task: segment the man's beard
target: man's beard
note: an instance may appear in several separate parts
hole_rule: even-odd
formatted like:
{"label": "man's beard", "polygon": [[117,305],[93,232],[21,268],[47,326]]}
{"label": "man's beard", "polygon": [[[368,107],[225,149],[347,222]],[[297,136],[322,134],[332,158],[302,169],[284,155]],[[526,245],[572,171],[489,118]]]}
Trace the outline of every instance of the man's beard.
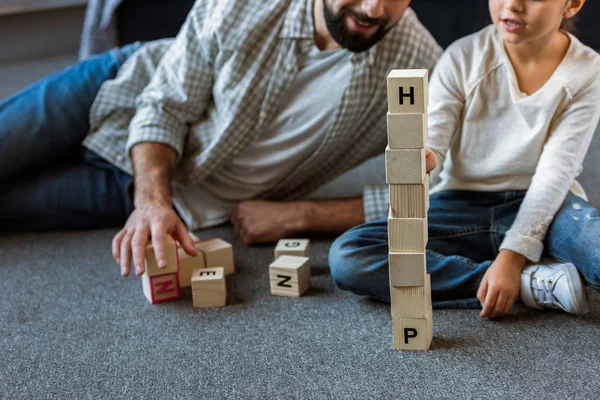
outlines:
{"label": "man's beard", "polygon": [[[336,16],[333,12],[325,0],[323,0],[324,6],[324,15],[327,27],[329,32],[335,41],[343,47],[353,52],[357,53],[365,51],[369,49],[385,36],[389,29],[385,29],[388,23],[386,19],[372,19],[362,14],[358,14],[348,6],[343,6]],[[367,37],[358,32],[349,32],[344,22],[347,16],[351,17],[360,22],[361,22],[380,26],[372,35]]]}

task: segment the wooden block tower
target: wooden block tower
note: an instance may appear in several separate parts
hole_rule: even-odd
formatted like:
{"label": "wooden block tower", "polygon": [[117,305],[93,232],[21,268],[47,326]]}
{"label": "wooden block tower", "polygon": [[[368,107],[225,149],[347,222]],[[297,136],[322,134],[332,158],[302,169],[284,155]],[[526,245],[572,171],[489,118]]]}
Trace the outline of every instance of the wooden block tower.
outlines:
{"label": "wooden block tower", "polygon": [[386,150],[386,179],[390,189],[390,208],[388,217],[390,290],[394,348],[405,350],[429,350],[433,331],[430,278],[426,273],[426,263],[425,250],[428,240],[427,211],[429,207],[429,184],[425,164],[425,147],[427,135],[428,70],[392,70],[387,78],[388,100],[388,146]]}

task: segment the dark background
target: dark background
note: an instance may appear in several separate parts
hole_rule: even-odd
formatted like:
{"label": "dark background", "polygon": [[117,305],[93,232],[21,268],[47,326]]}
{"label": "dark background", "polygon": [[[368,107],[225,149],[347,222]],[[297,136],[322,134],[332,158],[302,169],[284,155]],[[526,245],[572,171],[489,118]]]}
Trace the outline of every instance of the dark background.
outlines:
{"label": "dark background", "polygon": [[[176,36],[194,2],[193,0],[124,0],[117,10],[117,25],[119,33],[119,40],[121,45],[138,41],[146,41]],[[411,5],[424,25],[428,28],[441,46],[445,48],[455,40],[481,29],[491,22],[489,15],[487,0],[465,0],[461,1],[441,0],[414,0]],[[597,20],[600,16],[600,0],[588,0],[576,18],[576,35],[582,42],[595,49],[600,51],[600,28]]]}

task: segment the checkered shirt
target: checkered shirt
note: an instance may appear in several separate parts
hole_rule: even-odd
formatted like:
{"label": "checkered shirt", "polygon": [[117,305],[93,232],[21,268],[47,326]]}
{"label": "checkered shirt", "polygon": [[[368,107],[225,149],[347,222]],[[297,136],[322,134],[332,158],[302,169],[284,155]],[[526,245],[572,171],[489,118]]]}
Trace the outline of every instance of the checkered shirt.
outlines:
{"label": "checkered shirt", "polygon": [[[200,184],[242,152],[266,130],[279,112],[278,105],[283,94],[298,72],[298,57],[313,45],[313,0],[197,0],[177,38],[147,43],[124,63],[115,79],[104,82],[90,112],[91,131],[83,144],[128,173],[132,173],[130,149],[140,142],[159,142],[173,147],[179,156],[172,184],[182,186]],[[441,49],[430,34],[421,24],[412,10],[408,9],[404,16],[384,38],[369,50],[352,56],[352,76],[338,107],[331,127],[316,151],[299,165],[292,173],[262,196],[266,200],[294,200],[306,195],[368,159],[384,152],[387,143],[386,126],[387,99],[386,77],[391,69],[425,68],[431,70],[441,55]],[[386,217],[388,208],[387,187],[366,187],[364,194],[366,221]]]}

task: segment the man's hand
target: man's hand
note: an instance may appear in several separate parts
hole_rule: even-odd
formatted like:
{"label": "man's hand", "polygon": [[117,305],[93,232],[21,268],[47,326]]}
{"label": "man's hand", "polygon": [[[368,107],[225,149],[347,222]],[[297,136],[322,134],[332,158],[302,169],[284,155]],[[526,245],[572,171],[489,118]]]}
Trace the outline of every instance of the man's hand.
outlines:
{"label": "man's hand", "polygon": [[486,318],[499,318],[507,315],[518,298],[520,293],[520,284],[521,274],[526,265],[527,259],[523,255],[507,250],[501,250],[493,264],[486,272],[483,278],[477,293],[477,297],[484,307],[479,317]]}
{"label": "man's hand", "polygon": [[315,233],[340,234],[353,227],[365,222],[363,202],[362,198],[341,200],[277,202],[263,201],[246,201],[239,204],[233,212],[231,221],[234,226],[236,234],[240,236],[246,244],[265,243],[275,242],[280,239],[292,236],[301,233]]}
{"label": "man's hand", "polygon": [[114,259],[120,266],[122,275],[127,276],[130,271],[130,260],[133,254],[136,275],[142,275],[145,269],[144,256],[149,237],[151,237],[152,243],[159,268],[166,268],[166,247],[167,235],[171,235],[173,239],[179,242],[187,254],[195,256],[197,252],[185,226],[172,208],[171,193],[171,173],[176,161],[177,155],[174,149],[167,145],[159,143],[142,142],[134,146],[131,151],[135,187],[134,210],[128,219],[124,227],[114,238],[112,244],[112,251]]}
{"label": "man's hand", "polygon": [[234,226],[235,234],[240,236],[245,244],[268,243],[277,241],[282,238],[288,237],[302,230],[302,217],[304,213],[302,202],[282,202],[260,201],[245,201],[238,204],[231,217],[231,221]]}
{"label": "man's hand", "polygon": [[167,234],[179,242],[188,254],[193,256],[197,255],[197,251],[187,229],[170,204],[147,204],[135,209],[128,219],[124,227],[114,238],[112,244],[112,251],[114,259],[120,266],[122,276],[128,276],[130,271],[130,262],[132,255],[135,268],[135,272],[138,276],[144,273],[145,267],[144,259],[146,247],[150,236],[159,268],[165,268],[167,259],[166,252]]}

